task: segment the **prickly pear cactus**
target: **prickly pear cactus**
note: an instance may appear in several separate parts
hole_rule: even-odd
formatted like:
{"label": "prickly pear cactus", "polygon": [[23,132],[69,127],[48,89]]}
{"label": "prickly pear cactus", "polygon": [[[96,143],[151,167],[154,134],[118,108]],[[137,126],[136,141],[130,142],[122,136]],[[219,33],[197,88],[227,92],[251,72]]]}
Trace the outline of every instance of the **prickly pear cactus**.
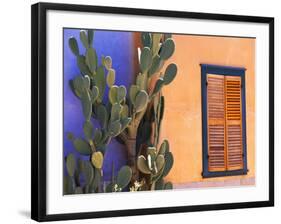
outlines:
{"label": "prickly pear cactus", "polygon": [[[147,179],[146,183],[147,183],[149,189],[154,190],[172,189],[172,183],[169,182],[165,183],[163,178],[168,175],[173,165],[174,160],[172,154],[169,149],[169,144],[167,140],[164,140],[159,149],[158,151],[155,147],[148,147],[146,151],[146,156],[142,155],[139,156],[137,161],[137,165],[140,172],[147,175]],[[164,188],[165,184],[168,184],[169,188]]]}
{"label": "prickly pear cactus", "polygon": [[[173,63],[167,65],[165,71],[161,71],[165,63],[173,54],[175,50],[175,44],[171,35],[155,33],[141,33],[142,46],[139,50],[139,71],[134,82],[127,90],[125,86],[115,84],[116,73],[110,56],[103,56],[100,61],[93,46],[94,30],[80,30],[80,39],[85,49],[85,55],[80,53],[77,41],[74,37],[69,37],[69,46],[76,60],[80,73],[73,79],[68,82],[74,94],[80,100],[82,112],[85,120],[83,126],[84,137],[76,137],[71,133],[67,133],[68,138],[72,143],[77,152],[82,155],[88,156],[89,160],[77,160],[73,154],[69,154],[65,159],[66,174],[64,178],[64,194],[110,192],[149,190],[172,189],[172,182],[165,183],[164,178],[172,168],[173,162],[173,156],[169,149],[169,144],[166,140],[158,147],[160,129],[164,111],[164,97],[161,92],[162,88],[168,85],[175,79],[177,72],[177,66]],[[127,146],[128,158],[128,165],[121,168],[116,177],[112,173],[112,180],[106,187],[102,187],[103,177],[102,171],[105,152],[110,141],[116,137]],[[150,145],[143,154],[137,154],[137,147],[143,143]],[[95,128],[93,120],[98,121],[100,125]],[[109,89],[107,97],[105,93],[105,88]],[[154,126],[153,137],[151,130]],[[137,139],[141,140],[137,146]],[[139,172],[146,177],[139,176]],[[105,103],[106,97],[109,103]]]}
{"label": "prickly pear cactus", "polygon": [[[69,42],[69,46],[76,59],[80,73],[74,79],[69,82],[71,88],[74,94],[80,99],[81,107],[85,120],[83,127],[84,137],[75,137],[72,133],[68,133],[69,140],[72,141],[74,147],[79,154],[89,156],[89,161],[79,161],[79,166],[75,167],[76,176],[73,175],[73,165],[74,155],[70,154],[66,159],[67,171],[65,193],[90,193],[102,191],[101,187],[103,174],[102,169],[105,151],[107,146],[112,138],[117,136],[128,126],[131,121],[128,112],[128,106],[126,103],[127,91],[125,87],[115,85],[115,71],[112,67],[112,60],[110,56],[102,57],[99,65],[96,51],[93,45],[94,34],[93,30],[80,30],[80,40],[85,48],[85,55],[80,54],[77,41],[74,37],[70,37]],[[110,90],[108,96],[110,104],[109,106],[105,104],[104,96],[106,84]],[[81,187],[80,178],[81,174],[84,178],[85,185]],[[100,123],[99,127],[94,127],[93,119]],[[123,182],[121,188],[125,187]],[[79,190],[75,189],[79,186]]]}
{"label": "prickly pear cactus", "polygon": [[[139,178],[137,164],[137,150],[136,139],[139,137],[138,132],[143,124],[148,125],[143,122],[145,115],[151,116],[151,108],[154,108],[154,113],[155,119],[159,120],[153,124],[158,126],[156,131],[160,132],[160,125],[162,118],[160,114],[164,107],[164,98],[161,98],[162,94],[161,91],[163,87],[170,84],[175,79],[177,72],[177,68],[176,64],[172,63],[167,66],[164,72],[161,71],[165,63],[173,54],[175,50],[175,43],[171,36],[171,35],[155,33],[141,33],[142,47],[139,51],[139,74],[137,74],[135,83],[130,86],[129,91],[129,115],[132,119],[129,124],[119,136],[123,141],[127,147],[129,163],[133,171],[133,182]],[[157,141],[153,144],[157,146],[159,139],[159,134],[156,132]]]}

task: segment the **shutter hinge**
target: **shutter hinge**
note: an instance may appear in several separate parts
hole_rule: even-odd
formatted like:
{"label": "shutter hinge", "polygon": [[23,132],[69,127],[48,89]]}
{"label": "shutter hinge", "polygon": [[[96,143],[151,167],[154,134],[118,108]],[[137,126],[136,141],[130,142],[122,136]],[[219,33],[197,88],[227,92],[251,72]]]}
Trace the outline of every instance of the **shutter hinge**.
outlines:
{"label": "shutter hinge", "polygon": [[206,81],[206,85],[208,85],[208,81]]}

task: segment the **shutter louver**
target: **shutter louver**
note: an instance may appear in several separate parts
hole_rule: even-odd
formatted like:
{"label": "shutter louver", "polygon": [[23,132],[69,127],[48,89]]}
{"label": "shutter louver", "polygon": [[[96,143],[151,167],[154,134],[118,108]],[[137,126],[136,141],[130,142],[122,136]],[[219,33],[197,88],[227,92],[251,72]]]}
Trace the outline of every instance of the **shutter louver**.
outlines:
{"label": "shutter louver", "polygon": [[235,170],[243,168],[243,158],[242,135],[242,125],[241,90],[241,77],[229,76],[225,76],[225,91],[226,113],[226,136],[227,158],[227,170]]}
{"label": "shutter louver", "polygon": [[209,171],[224,171],[226,166],[225,137],[225,111],[224,82],[224,76],[218,75],[208,74],[207,81],[208,82],[207,91],[208,126],[208,167]]}

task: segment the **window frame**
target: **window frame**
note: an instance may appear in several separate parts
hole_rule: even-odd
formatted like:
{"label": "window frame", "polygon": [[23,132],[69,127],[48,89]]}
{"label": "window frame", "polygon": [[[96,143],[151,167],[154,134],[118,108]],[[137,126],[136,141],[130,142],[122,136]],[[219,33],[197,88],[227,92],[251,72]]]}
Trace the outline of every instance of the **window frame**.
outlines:
{"label": "window frame", "polygon": [[[202,157],[203,172],[202,173],[203,178],[217,177],[230,176],[241,175],[245,175],[248,173],[247,162],[247,155],[246,132],[246,102],[245,77],[245,73],[246,69],[241,67],[234,67],[217,65],[205,64],[200,64],[201,68],[201,82],[202,114]],[[209,171],[208,168],[208,126],[207,103],[207,74],[211,74],[227,76],[237,76],[241,77],[241,81],[242,87],[241,91],[242,113],[242,137],[243,155],[244,153],[243,162],[243,169],[228,171]]]}

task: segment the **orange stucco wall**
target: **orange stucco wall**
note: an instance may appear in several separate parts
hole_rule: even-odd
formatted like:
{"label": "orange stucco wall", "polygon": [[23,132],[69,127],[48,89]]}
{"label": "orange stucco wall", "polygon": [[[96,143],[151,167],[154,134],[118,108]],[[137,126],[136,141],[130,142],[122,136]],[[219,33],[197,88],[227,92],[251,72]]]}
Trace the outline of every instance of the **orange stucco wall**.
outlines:
{"label": "orange stucco wall", "polygon": [[[173,35],[176,45],[176,49],[173,56],[169,61],[177,64],[178,68],[178,73],[176,78],[170,85],[165,87],[163,91],[165,98],[165,111],[161,131],[161,139],[168,139],[170,143],[170,148],[173,153],[175,161],[173,168],[167,178],[175,184],[181,184],[200,181],[221,181],[247,178],[255,176],[255,78],[255,39],[245,38],[214,37],[208,36],[177,35]],[[202,145],[201,90],[201,78],[200,63],[230,66],[246,67],[246,121],[247,147],[248,174],[244,176],[239,176],[212,178],[202,178]]]}

